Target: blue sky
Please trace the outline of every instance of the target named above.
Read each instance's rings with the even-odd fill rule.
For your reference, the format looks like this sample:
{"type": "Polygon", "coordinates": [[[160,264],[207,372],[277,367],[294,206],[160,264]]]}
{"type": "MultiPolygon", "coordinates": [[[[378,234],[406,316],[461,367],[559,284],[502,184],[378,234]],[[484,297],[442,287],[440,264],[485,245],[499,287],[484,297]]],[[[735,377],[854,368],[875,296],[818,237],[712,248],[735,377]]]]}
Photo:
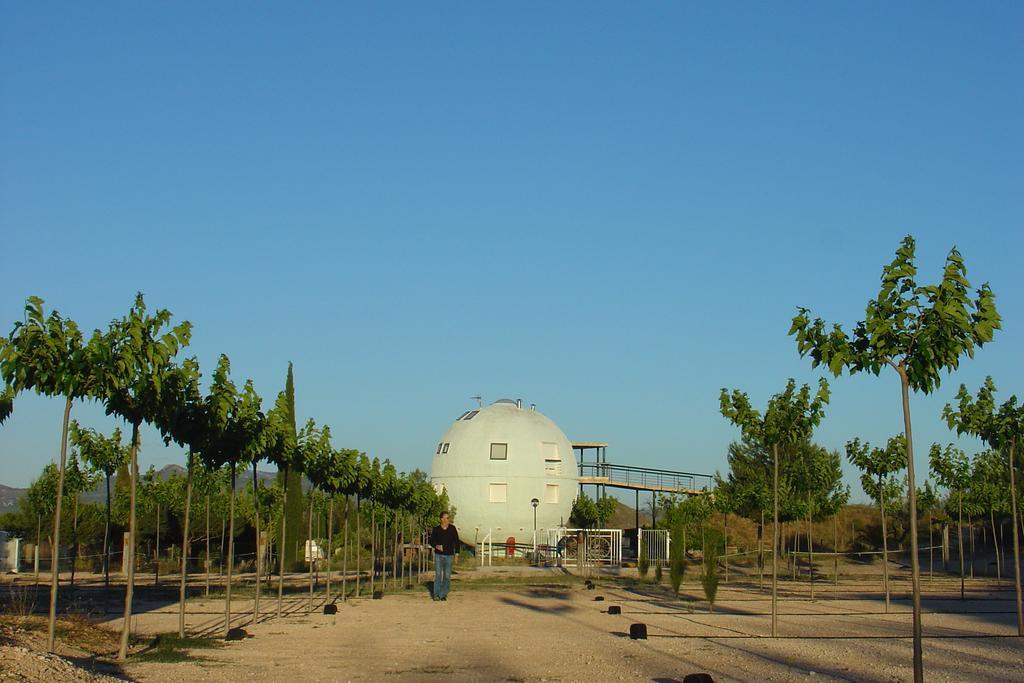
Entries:
{"type": "MultiPolygon", "coordinates": [[[[478,394],[535,401],[574,440],[608,440],[610,461],[706,472],[724,468],[726,446],[737,434],[717,412],[720,387],[740,387],[760,406],[791,377],[811,383],[817,378],[785,333],[797,304],[848,325],[859,319],[902,235],[916,235],[922,281],[936,278],[949,247],[959,246],[975,284],[992,283],[1005,329],[933,395],[912,402],[920,468],[929,443],[952,438],[938,415],[961,381],[974,388],[990,373],[1003,391],[1024,394],[1021,248],[1024,247],[1023,6],[1019,3],[704,3],[587,3],[484,5],[477,3],[340,3],[6,4],[0,24],[0,228],[4,242],[0,326],[5,333],[34,293],[90,330],[125,312],[137,290],[196,326],[190,353],[209,371],[222,351],[268,400],[283,387],[287,362],[295,362],[298,414],[331,424],[337,444],[391,459],[401,468],[428,468],[435,440],[478,394]]],[[[817,439],[832,448],[857,435],[879,443],[901,428],[898,382],[890,375],[835,379],[833,400],[817,439]]],[[[0,431],[0,483],[25,486],[59,449],[60,401],[28,396],[0,431]]],[[[141,465],[183,461],[147,431],[141,465]]],[[[112,428],[99,407],[83,405],[74,414],[89,426],[112,428]]]]}

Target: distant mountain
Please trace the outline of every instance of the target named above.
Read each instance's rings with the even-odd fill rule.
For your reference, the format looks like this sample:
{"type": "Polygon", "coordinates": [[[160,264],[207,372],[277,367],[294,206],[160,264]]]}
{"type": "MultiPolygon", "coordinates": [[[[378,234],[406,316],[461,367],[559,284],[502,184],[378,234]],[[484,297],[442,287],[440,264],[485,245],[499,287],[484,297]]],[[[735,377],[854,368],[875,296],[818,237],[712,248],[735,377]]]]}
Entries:
{"type": "MultiPolygon", "coordinates": [[[[15,488],[0,484],[0,513],[15,511],[21,499],[27,493],[27,488],[15,488]]],[[[82,494],[81,502],[101,503],[105,502],[105,485],[102,478],[95,489],[82,494]]],[[[186,477],[187,471],[185,467],[174,464],[164,465],[158,472],[160,479],[167,480],[174,476],[186,477]]],[[[251,467],[243,471],[239,471],[236,478],[236,491],[246,486],[251,486],[252,474],[251,467]]],[[[258,474],[259,480],[266,486],[270,486],[276,478],[277,472],[260,470],[258,474]]],[[[116,474],[111,480],[111,490],[113,491],[116,484],[116,474]]]]}

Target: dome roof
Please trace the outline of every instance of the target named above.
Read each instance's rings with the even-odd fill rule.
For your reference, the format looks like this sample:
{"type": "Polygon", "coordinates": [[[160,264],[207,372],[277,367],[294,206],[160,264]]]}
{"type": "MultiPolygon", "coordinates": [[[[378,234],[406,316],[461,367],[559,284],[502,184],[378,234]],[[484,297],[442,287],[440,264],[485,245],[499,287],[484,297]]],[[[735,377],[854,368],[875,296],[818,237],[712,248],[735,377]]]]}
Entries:
{"type": "Polygon", "coordinates": [[[577,487],[575,456],[570,441],[551,419],[532,408],[522,408],[520,402],[502,398],[488,406],[467,411],[460,415],[436,444],[432,467],[432,479],[437,487],[444,487],[456,512],[454,521],[464,541],[472,543],[474,538],[481,539],[490,531],[495,542],[514,535],[522,541],[532,538],[534,519],[533,498],[538,499],[537,530],[552,528],[567,522],[577,487]]]}

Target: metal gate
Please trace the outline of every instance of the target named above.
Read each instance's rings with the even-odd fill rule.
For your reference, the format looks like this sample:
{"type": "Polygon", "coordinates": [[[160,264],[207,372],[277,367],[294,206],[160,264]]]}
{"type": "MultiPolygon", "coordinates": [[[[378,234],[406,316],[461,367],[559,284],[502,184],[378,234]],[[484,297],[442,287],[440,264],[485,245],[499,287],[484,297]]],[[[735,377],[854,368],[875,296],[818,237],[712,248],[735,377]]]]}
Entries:
{"type": "Polygon", "coordinates": [[[645,548],[648,561],[653,563],[660,561],[664,564],[668,562],[670,553],[670,544],[671,542],[668,530],[660,529],[641,529],[642,538],[645,548]]]}
{"type": "Polygon", "coordinates": [[[547,556],[565,567],[576,567],[592,565],[620,566],[622,558],[622,529],[567,529],[561,528],[548,530],[548,541],[544,550],[547,556]]]}

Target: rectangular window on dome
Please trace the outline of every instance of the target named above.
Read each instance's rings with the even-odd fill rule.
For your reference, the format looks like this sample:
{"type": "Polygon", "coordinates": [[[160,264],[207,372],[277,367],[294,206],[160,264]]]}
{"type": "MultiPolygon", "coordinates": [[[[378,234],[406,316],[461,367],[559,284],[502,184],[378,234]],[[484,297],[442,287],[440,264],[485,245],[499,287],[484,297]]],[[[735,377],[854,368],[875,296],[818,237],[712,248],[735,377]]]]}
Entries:
{"type": "Polygon", "coordinates": [[[559,484],[546,484],[544,492],[544,502],[557,504],[559,501],[559,484]]]}
{"type": "Polygon", "coordinates": [[[473,410],[466,414],[462,419],[466,420],[470,420],[474,418],[479,412],[479,410],[473,410]]]}
{"type": "Polygon", "coordinates": [[[442,450],[442,454],[447,454],[449,450],[449,443],[444,443],[443,446],[442,450]]]}
{"type": "Polygon", "coordinates": [[[507,483],[491,483],[489,486],[489,502],[494,503],[507,503],[507,483]]]}
{"type": "Polygon", "coordinates": [[[439,442],[437,446],[436,454],[440,454],[441,452],[442,447],[442,443],[439,442]]]}
{"type": "Polygon", "coordinates": [[[490,460],[507,460],[507,443],[491,443],[490,448],[490,460]]]}
{"type": "Polygon", "coordinates": [[[466,411],[460,415],[457,419],[456,421],[462,420],[464,418],[468,415],[470,411],[466,411]]]}
{"type": "Polygon", "coordinates": [[[557,443],[543,442],[541,445],[543,456],[546,462],[561,462],[557,443]]]}

